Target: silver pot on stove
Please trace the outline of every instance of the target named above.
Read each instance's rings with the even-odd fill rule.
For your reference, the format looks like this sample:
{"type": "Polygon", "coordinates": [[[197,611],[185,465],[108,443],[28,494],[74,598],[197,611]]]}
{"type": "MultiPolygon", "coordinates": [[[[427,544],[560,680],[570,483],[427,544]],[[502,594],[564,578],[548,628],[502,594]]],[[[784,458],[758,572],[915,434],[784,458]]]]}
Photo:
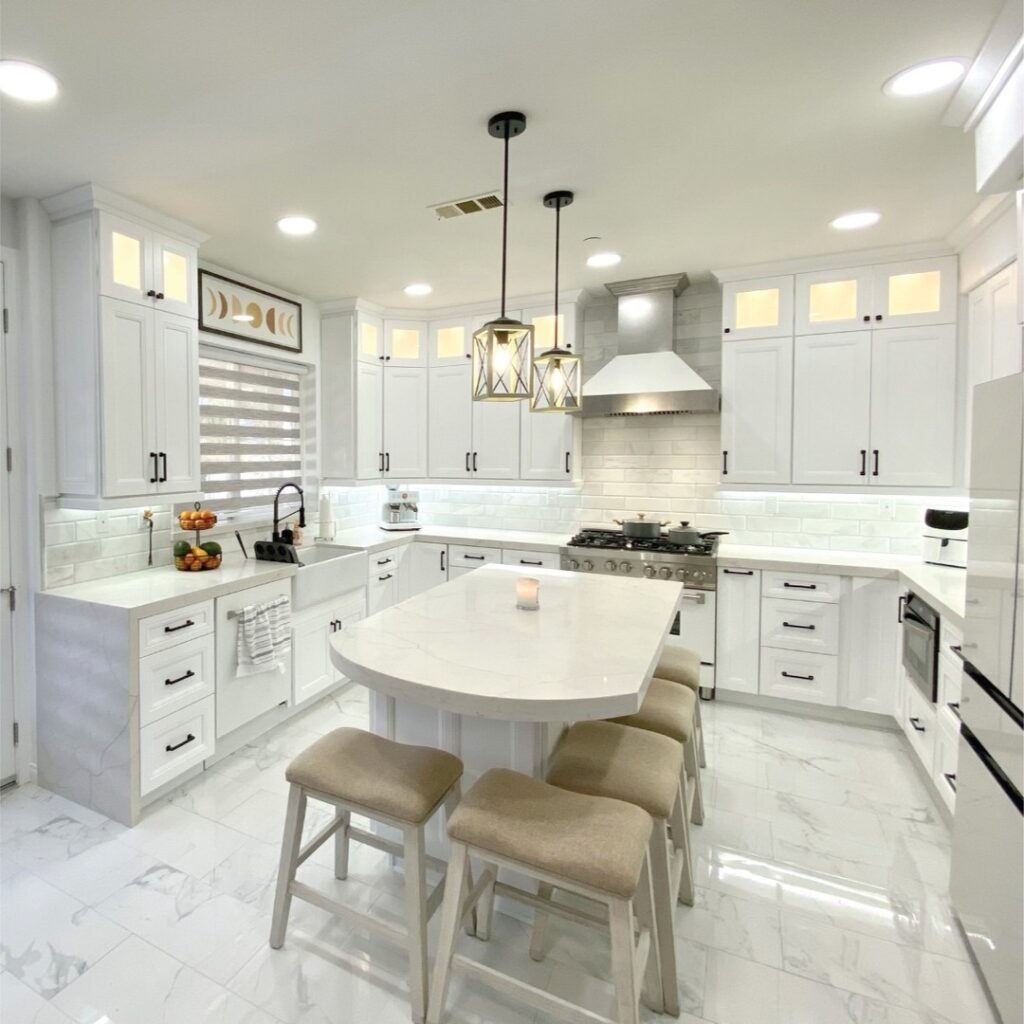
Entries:
{"type": "Polygon", "coordinates": [[[662,526],[668,526],[668,522],[651,521],[646,519],[645,513],[637,513],[636,519],[620,520],[616,519],[612,521],[622,527],[623,534],[626,538],[639,539],[656,539],[662,535],[662,526]]]}

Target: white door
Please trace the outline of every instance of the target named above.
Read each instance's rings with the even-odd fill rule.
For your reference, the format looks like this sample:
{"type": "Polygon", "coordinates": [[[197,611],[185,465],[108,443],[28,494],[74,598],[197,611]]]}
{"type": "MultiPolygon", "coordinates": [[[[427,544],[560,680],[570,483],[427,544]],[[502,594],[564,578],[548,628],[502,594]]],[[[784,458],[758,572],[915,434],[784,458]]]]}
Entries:
{"type": "Polygon", "coordinates": [[[748,693],[758,693],[759,683],[761,570],[737,568],[723,568],[718,571],[717,611],[715,661],[716,671],[716,688],[748,693]]]}
{"type": "Polygon", "coordinates": [[[420,321],[407,321],[389,320],[384,322],[386,344],[384,358],[389,367],[402,366],[426,367],[427,361],[428,326],[420,321]]]}
{"type": "Polygon", "coordinates": [[[158,490],[164,493],[179,493],[200,490],[200,442],[199,431],[198,334],[195,320],[159,311],[154,316],[156,412],[156,432],[160,462],[158,490]]]}
{"type": "Polygon", "coordinates": [[[355,318],[356,352],[358,361],[365,363],[384,363],[385,345],[383,321],[376,317],[359,311],[355,318]]]}
{"type": "Polygon", "coordinates": [[[471,368],[468,362],[433,367],[429,372],[428,432],[429,438],[429,476],[437,478],[468,478],[471,474],[473,407],[471,392],[471,368]]]}
{"type": "Polygon", "coordinates": [[[881,485],[906,486],[949,486],[953,485],[956,407],[956,325],[898,328],[874,331],[872,338],[870,465],[870,482],[881,485]]]}
{"type": "Polygon", "coordinates": [[[101,295],[152,307],[154,299],[147,293],[157,291],[153,286],[152,257],[152,237],[149,230],[129,220],[101,211],[97,217],[101,295]]]}
{"type": "Polygon", "coordinates": [[[521,403],[520,477],[525,480],[571,481],[572,477],[575,445],[574,440],[577,424],[577,416],[559,412],[537,413],[531,412],[529,400],[521,403]]]}
{"type": "Polygon", "coordinates": [[[737,342],[723,345],[721,430],[722,458],[721,474],[723,487],[731,483],[789,483],[791,474],[793,339],[789,337],[737,342]]]}
{"type": "Polygon", "coordinates": [[[384,475],[393,479],[421,478],[427,476],[427,367],[396,365],[388,362],[384,371],[384,432],[383,437],[384,475]]]}
{"type": "Polygon", "coordinates": [[[383,363],[379,362],[358,362],[356,369],[356,478],[361,479],[381,478],[384,466],[383,428],[383,363]]]}
{"type": "Polygon", "coordinates": [[[873,267],[858,267],[844,269],[798,274],[795,280],[795,334],[818,334],[855,330],[872,321],[872,303],[873,267]]]}
{"type": "Polygon", "coordinates": [[[474,477],[484,479],[517,479],[519,475],[520,441],[520,401],[484,402],[472,402],[473,444],[471,463],[474,477]]]}
{"type": "Polygon", "coordinates": [[[723,289],[723,340],[730,341],[759,338],[790,336],[793,332],[793,310],[794,278],[790,275],[726,283],[723,289]]]}
{"type": "Polygon", "coordinates": [[[1016,313],[1017,267],[1015,262],[977,286],[968,296],[968,376],[969,390],[977,384],[1016,372],[1021,369],[1021,335],[1016,313]]]}
{"type": "Polygon", "coordinates": [[[103,495],[107,497],[142,496],[156,492],[160,473],[159,449],[156,440],[154,315],[152,310],[138,304],[103,297],[100,303],[101,331],[101,354],[103,495]]]}
{"type": "MultiPolygon", "coordinates": [[[[16,780],[16,755],[14,739],[15,709],[14,615],[17,604],[13,576],[10,472],[0,466],[0,785],[16,780]]],[[[6,452],[10,449],[12,428],[10,394],[8,390],[8,369],[7,298],[6,265],[0,263],[0,306],[4,311],[4,324],[0,339],[0,451],[6,452]]]]}
{"type": "Polygon", "coordinates": [[[898,262],[875,266],[872,293],[872,323],[877,327],[902,327],[948,324],[955,323],[957,316],[957,262],[954,256],[898,262]]]}
{"type": "Polygon", "coordinates": [[[871,330],[803,336],[795,338],[794,365],[793,458],[793,482],[797,484],[830,485],[866,484],[868,472],[871,376],[871,330]]]}
{"type": "Polygon", "coordinates": [[[447,581],[448,577],[447,554],[447,545],[417,541],[411,545],[402,565],[400,587],[403,599],[414,596],[447,581]]]}
{"type": "Polygon", "coordinates": [[[471,334],[469,322],[463,319],[435,321],[429,325],[428,364],[432,367],[470,365],[471,355],[471,334]]]}
{"type": "Polygon", "coordinates": [[[329,658],[329,641],[331,633],[336,629],[329,608],[319,608],[296,620],[292,632],[293,662],[293,689],[292,704],[297,705],[328,688],[334,681],[333,667],[329,658]]]}
{"type": "Polygon", "coordinates": [[[152,240],[153,287],[156,293],[154,299],[157,310],[196,319],[198,315],[197,284],[197,251],[195,247],[163,235],[153,235],[152,240]]]}

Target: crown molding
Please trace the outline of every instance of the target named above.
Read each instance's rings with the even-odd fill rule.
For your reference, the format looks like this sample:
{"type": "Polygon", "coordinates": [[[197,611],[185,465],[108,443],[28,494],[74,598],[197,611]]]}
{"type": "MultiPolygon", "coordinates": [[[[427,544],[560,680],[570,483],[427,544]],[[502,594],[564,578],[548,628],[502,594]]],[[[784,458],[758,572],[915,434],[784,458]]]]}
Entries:
{"type": "Polygon", "coordinates": [[[1015,208],[1015,195],[1012,191],[996,195],[985,196],[965,219],[953,229],[947,237],[948,242],[958,253],[962,250],[1009,210],[1015,208]]]}
{"type": "MultiPolygon", "coordinates": [[[[322,315],[343,315],[355,312],[364,312],[383,319],[427,322],[448,319],[457,319],[496,314],[498,305],[498,300],[427,309],[418,309],[386,307],[358,297],[350,297],[319,303],[318,307],[322,315]]],[[[505,306],[512,309],[553,306],[554,293],[547,293],[508,298],[505,306]]],[[[584,290],[560,290],[559,295],[559,305],[576,304],[577,308],[583,309],[591,299],[584,290]]]]}

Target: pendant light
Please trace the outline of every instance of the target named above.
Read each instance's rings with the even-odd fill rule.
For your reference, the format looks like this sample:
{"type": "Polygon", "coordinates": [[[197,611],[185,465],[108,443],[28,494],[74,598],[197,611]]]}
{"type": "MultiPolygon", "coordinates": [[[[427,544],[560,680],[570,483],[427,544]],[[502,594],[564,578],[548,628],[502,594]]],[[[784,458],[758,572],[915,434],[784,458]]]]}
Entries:
{"type": "Polygon", "coordinates": [[[488,124],[489,135],[504,140],[504,164],[502,226],[501,307],[499,317],[482,326],[473,334],[472,355],[472,396],[475,401],[503,401],[527,399],[532,396],[533,327],[506,316],[506,291],[509,140],[523,133],[526,127],[526,116],[519,112],[504,112],[491,117],[488,124]]]}
{"type": "Polygon", "coordinates": [[[536,412],[571,412],[580,410],[582,402],[581,378],[582,374],[582,361],[580,356],[559,345],[559,288],[560,220],[561,210],[573,202],[574,196],[572,192],[563,190],[549,193],[543,197],[544,206],[555,209],[556,219],[555,240],[554,319],[554,345],[549,349],[533,359],[533,394],[531,398],[531,411],[536,412]]]}

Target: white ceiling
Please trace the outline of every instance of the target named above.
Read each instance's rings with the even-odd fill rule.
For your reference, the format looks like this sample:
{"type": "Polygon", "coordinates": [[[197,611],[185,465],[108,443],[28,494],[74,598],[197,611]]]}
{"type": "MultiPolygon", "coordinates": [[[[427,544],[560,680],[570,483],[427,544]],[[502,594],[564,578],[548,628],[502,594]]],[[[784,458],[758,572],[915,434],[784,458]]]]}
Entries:
{"type": "Polygon", "coordinates": [[[903,101],[885,96],[879,86],[895,71],[926,58],[976,53],[1000,0],[210,0],[158,3],[133,0],[4,0],[2,56],[33,60],[51,69],[63,83],[60,100],[50,107],[3,106],[2,184],[5,195],[42,197],[91,180],[208,231],[203,257],[318,300],[357,295],[388,304],[420,307],[486,299],[497,294],[500,218],[495,212],[438,222],[426,207],[500,186],[501,143],[485,134],[489,114],[519,108],[530,118],[527,133],[512,143],[509,294],[550,291],[554,216],[539,200],[551,188],[575,189],[577,202],[563,214],[565,287],[597,287],[604,281],[943,237],[974,205],[971,140],[938,122],[949,94],[903,101]],[[826,226],[834,215],[860,206],[878,208],[884,220],[874,229],[842,236],[826,226]],[[583,238],[590,234],[625,255],[619,268],[585,269],[583,238]],[[273,223],[287,213],[309,213],[321,226],[311,238],[282,238],[273,223]],[[401,294],[412,280],[429,280],[436,290],[426,303],[401,294]]]}

